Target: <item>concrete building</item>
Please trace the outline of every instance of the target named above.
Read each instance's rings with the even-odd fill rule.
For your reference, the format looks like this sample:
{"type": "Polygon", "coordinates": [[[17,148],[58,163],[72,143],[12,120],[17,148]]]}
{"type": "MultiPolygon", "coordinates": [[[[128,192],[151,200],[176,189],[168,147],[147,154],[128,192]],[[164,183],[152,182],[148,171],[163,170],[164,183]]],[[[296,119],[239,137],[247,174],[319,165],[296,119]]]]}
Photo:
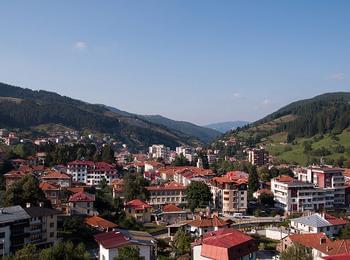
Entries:
{"type": "Polygon", "coordinates": [[[149,186],[145,188],[150,192],[149,204],[154,207],[159,207],[166,204],[170,204],[169,203],[178,205],[181,204],[187,204],[186,195],[185,196],[186,187],[181,184],[174,182],[170,182],[172,183],[167,183],[163,185],[157,186],[149,186]]]}
{"type": "Polygon", "coordinates": [[[74,194],[69,197],[68,213],[71,215],[91,215],[89,216],[95,215],[93,204],[95,200],[95,199],[94,195],[89,194],[85,192],[79,192],[74,194]]]}
{"type": "Polygon", "coordinates": [[[136,221],[140,222],[145,223],[151,222],[151,206],[145,202],[139,199],[135,199],[126,203],[124,209],[126,216],[131,216],[136,219],[136,221]]]}
{"type": "Polygon", "coordinates": [[[256,253],[258,250],[258,245],[254,239],[247,235],[237,230],[230,228],[225,229],[221,230],[204,234],[202,238],[195,241],[192,245],[192,250],[193,260],[229,260],[233,259],[250,260],[256,260],[256,253]]]}
{"type": "Polygon", "coordinates": [[[161,158],[165,160],[168,159],[170,151],[170,148],[162,144],[157,144],[159,145],[153,145],[149,147],[149,157],[154,159],[158,159],[161,158]]]}
{"type": "Polygon", "coordinates": [[[256,166],[262,166],[268,163],[269,161],[269,155],[267,151],[264,150],[266,149],[260,148],[255,148],[248,150],[248,162],[256,166]]]}
{"type": "Polygon", "coordinates": [[[157,240],[153,236],[146,232],[125,230],[121,230],[117,229],[119,230],[99,234],[95,235],[95,239],[99,246],[99,260],[112,260],[118,256],[119,249],[126,246],[133,246],[138,247],[142,259],[147,260],[156,260],[157,258],[156,251],[157,253],[157,240]]]}
{"type": "Polygon", "coordinates": [[[213,200],[215,208],[223,213],[227,214],[231,214],[237,212],[245,212],[247,209],[247,192],[248,174],[243,172],[233,171],[234,172],[229,172],[224,176],[218,177],[214,177],[210,182],[210,188],[213,195],[213,200]]]}

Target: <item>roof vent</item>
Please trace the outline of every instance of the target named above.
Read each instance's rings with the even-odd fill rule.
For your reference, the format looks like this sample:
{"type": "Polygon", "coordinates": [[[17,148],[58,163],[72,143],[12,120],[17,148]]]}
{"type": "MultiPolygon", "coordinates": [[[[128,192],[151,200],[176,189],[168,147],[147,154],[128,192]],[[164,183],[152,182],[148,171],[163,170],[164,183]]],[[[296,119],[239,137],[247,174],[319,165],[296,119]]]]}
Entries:
{"type": "Polygon", "coordinates": [[[325,244],[326,243],[326,239],[327,238],[323,237],[321,238],[320,239],[320,244],[325,244]]]}

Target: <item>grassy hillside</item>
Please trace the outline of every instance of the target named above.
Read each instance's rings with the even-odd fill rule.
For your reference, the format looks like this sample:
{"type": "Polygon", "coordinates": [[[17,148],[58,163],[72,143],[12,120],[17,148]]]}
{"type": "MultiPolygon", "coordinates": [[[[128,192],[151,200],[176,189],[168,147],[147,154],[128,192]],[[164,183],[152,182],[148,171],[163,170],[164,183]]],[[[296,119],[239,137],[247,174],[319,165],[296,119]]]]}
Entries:
{"type": "Polygon", "coordinates": [[[296,163],[304,165],[315,162],[316,164],[322,157],[325,162],[340,165],[350,156],[350,93],[340,92],[338,93],[328,93],[309,99],[294,102],[238,131],[233,131],[225,135],[225,139],[233,137],[246,141],[249,146],[262,145],[281,162],[296,163]]]}

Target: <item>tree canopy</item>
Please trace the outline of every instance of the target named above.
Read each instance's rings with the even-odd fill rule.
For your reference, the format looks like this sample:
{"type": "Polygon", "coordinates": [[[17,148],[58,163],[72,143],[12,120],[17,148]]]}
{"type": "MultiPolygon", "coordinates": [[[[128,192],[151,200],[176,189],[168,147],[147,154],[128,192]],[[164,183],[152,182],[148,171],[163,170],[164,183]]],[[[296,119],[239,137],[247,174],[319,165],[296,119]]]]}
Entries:
{"type": "Polygon", "coordinates": [[[197,208],[202,208],[206,207],[210,205],[212,199],[212,195],[210,190],[208,186],[204,183],[202,182],[192,181],[190,185],[189,184],[186,190],[186,196],[189,206],[189,208],[193,211],[197,208]]]}

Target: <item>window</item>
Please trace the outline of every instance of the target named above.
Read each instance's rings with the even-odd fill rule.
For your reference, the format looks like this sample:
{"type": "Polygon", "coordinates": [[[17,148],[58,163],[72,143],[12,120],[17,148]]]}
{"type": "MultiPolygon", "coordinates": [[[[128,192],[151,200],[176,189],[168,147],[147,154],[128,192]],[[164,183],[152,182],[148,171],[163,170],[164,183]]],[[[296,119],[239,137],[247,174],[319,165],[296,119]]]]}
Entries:
{"type": "Polygon", "coordinates": [[[52,221],[50,224],[50,228],[53,228],[54,227],[54,223],[52,221]]]}
{"type": "Polygon", "coordinates": [[[53,238],[54,236],[54,232],[50,232],[50,238],[53,238]]]}
{"type": "Polygon", "coordinates": [[[5,236],[5,232],[0,232],[0,238],[4,238],[5,236]]]}

